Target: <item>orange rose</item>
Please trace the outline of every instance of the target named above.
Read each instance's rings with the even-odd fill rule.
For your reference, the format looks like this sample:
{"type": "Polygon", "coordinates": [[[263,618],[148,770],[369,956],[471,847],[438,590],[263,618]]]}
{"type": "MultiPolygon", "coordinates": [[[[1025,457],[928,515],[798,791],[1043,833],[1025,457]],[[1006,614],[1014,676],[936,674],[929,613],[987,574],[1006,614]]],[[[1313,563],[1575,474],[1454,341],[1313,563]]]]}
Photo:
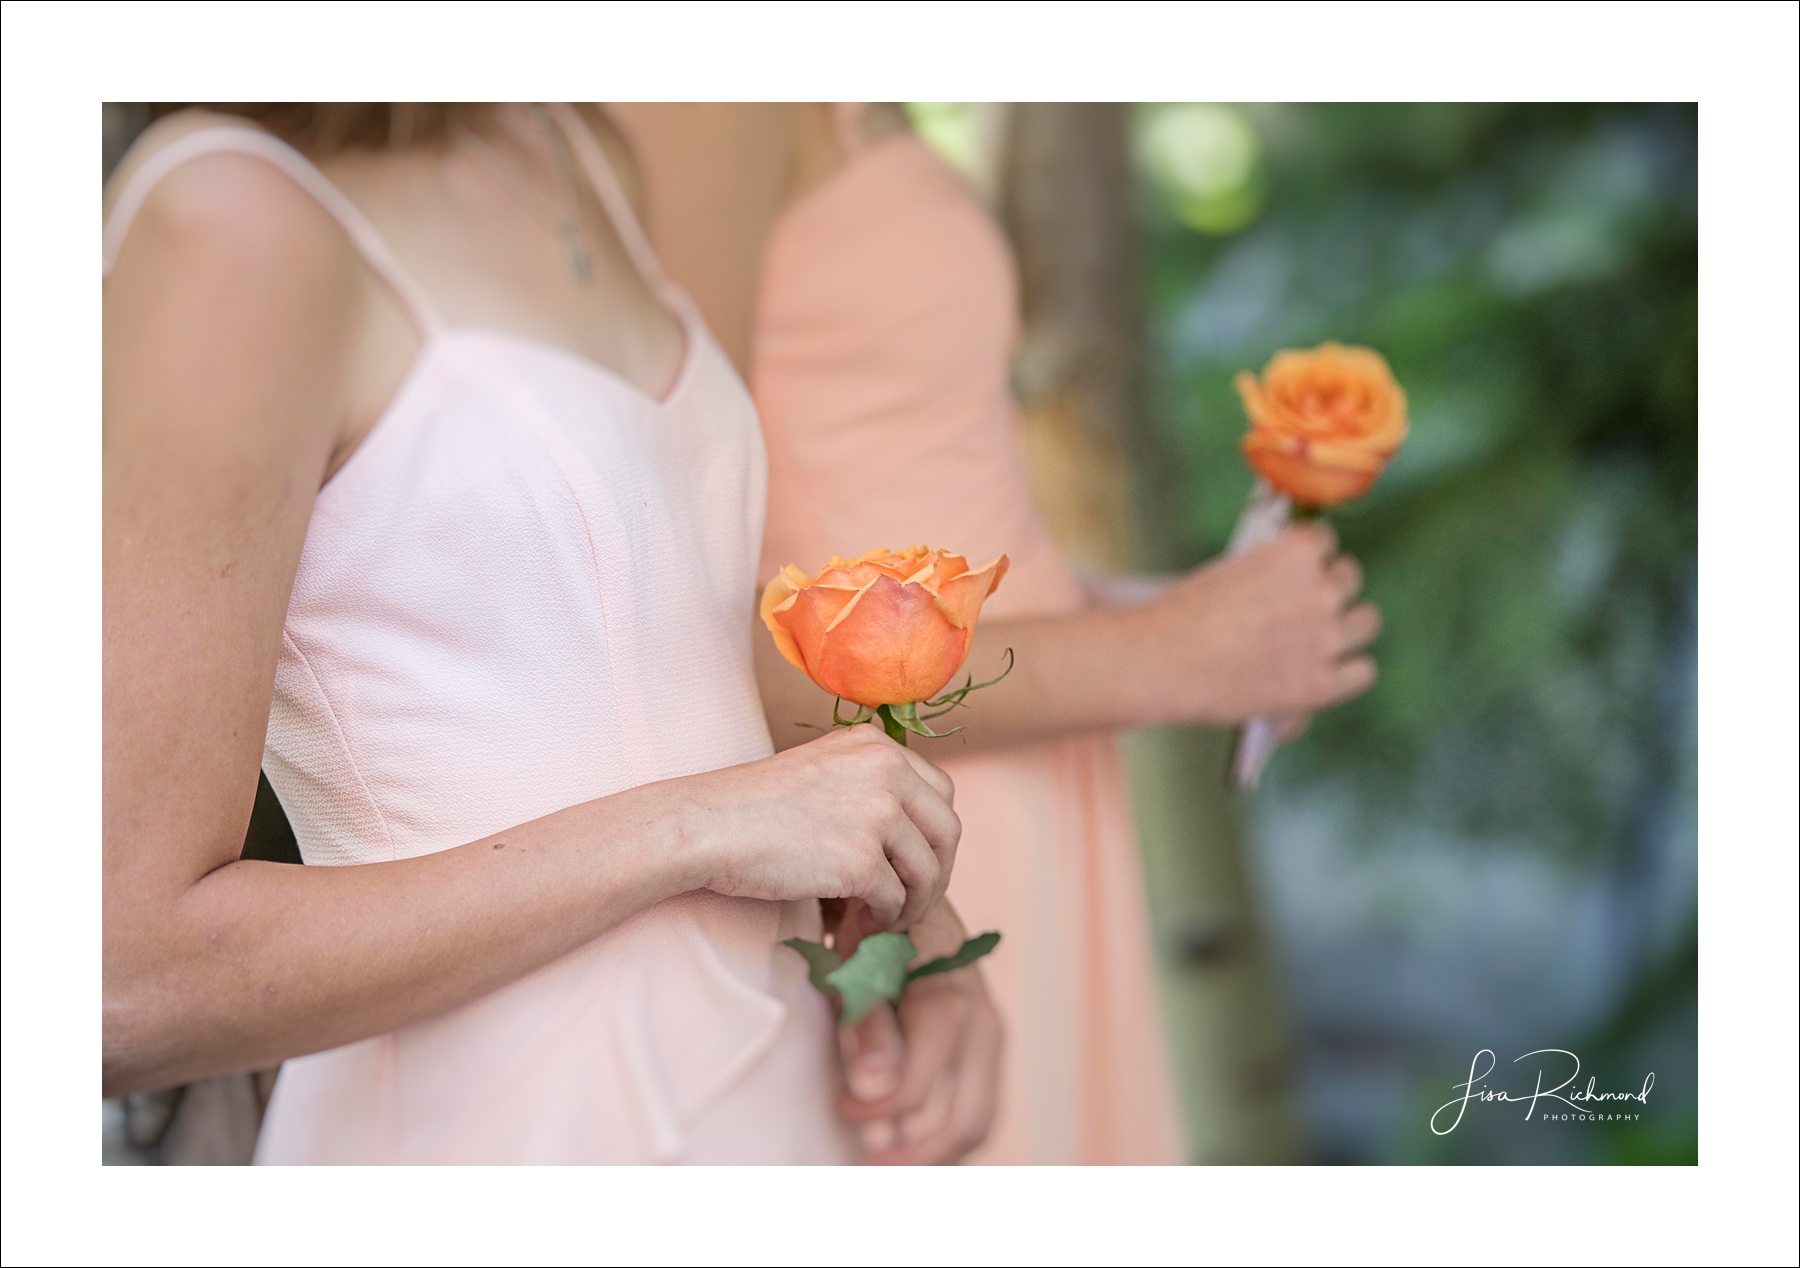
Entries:
{"type": "Polygon", "coordinates": [[[783,656],[825,690],[854,703],[872,708],[925,701],[944,688],[966,659],[982,605],[1004,576],[1009,562],[1004,554],[983,568],[971,570],[964,557],[920,545],[896,552],[881,547],[853,561],[834,556],[815,579],[789,564],[765,588],[759,610],[783,656]]]}
{"type": "Polygon", "coordinates": [[[1383,357],[1373,350],[1327,342],[1312,351],[1283,350],[1270,360],[1261,379],[1242,371],[1233,380],[1253,427],[1240,443],[1247,461],[1269,484],[1303,506],[1326,507],[1361,496],[1372,485],[1407,435],[1406,396],[1383,357]]]}

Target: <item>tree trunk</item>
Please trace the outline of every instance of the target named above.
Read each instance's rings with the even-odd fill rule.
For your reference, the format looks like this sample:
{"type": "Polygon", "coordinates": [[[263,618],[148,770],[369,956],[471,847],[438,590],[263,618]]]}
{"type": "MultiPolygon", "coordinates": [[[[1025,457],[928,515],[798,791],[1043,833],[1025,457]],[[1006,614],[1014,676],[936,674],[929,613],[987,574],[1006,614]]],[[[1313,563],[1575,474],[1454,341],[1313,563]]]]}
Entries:
{"type": "MultiPolygon", "coordinates": [[[[1077,567],[1121,572],[1167,558],[1156,516],[1133,517],[1133,489],[1152,490],[1157,455],[1139,411],[1142,347],[1127,108],[1116,104],[1032,103],[998,108],[991,184],[1019,260],[1025,338],[1015,371],[1036,498],[1063,552],[1077,567]]],[[[1239,805],[1225,782],[1226,744],[1221,733],[1169,728],[1126,737],[1169,1038],[1193,1160],[1208,1163],[1291,1162],[1301,1157],[1284,1014],[1246,865],[1239,805]]]]}

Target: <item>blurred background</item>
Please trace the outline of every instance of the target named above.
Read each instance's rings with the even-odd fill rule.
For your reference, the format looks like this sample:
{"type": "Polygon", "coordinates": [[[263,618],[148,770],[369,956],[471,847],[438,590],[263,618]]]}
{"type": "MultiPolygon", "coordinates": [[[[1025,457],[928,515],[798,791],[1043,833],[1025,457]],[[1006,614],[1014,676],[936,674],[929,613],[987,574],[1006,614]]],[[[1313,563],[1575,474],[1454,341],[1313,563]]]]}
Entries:
{"type": "Polygon", "coordinates": [[[1386,616],[1379,685],[1279,753],[1255,795],[1225,791],[1225,736],[1178,730],[1127,737],[1170,1024],[1196,1161],[1687,1163],[1696,1162],[1696,109],[1690,105],[1102,105],[914,103],[914,125],[991,198],[1019,252],[1027,331],[1017,370],[1040,496],[1066,549],[1089,566],[1185,569],[1221,552],[1252,483],[1236,447],[1246,423],[1229,379],[1283,349],[1334,339],[1380,349],[1411,396],[1412,437],[1370,496],[1329,516],[1386,616]],[[1446,1137],[1426,1126],[1484,1047],[1498,1055],[1497,1087],[1531,1091],[1507,1075],[1516,1056],[1544,1047],[1572,1050],[1603,1091],[1655,1086],[1639,1122],[1526,1123],[1523,1106],[1476,1105],[1446,1137]]]}
{"type": "MultiPolygon", "coordinates": [[[[1220,553],[1252,483],[1236,447],[1245,423],[1229,379],[1283,349],[1334,339],[1380,349],[1411,396],[1412,437],[1370,496],[1330,516],[1386,617],[1379,685],[1279,753],[1256,794],[1227,789],[1225,735],[1182,728],[1126,736],[1155,927],[1165,1009],[1195,1162],[1696,1163],[1696,109],[1690,105],[1334,105],[909,103],[915,127],[987,196],[1016,246],[1026,324],[1015,375],[1039,499],[1066,552],[1089,569],[1178,571],[1220,553]],[[1515,1056],[1546,1047],[1574,1051],[1602,1090],[1635,1091],[1656,1074],[1639,1122],[1526,1122],[1522,1106],[1474,1105],[1448,1136],[1427,1127],[1484,1047],[1496,1053],[1501,1088],[1515,1056]]],[[[229,1129],[179,1140],[178,1095],[107,1103],[107,1161],[232,1161],[229,1129]]],[[[259,1116],[258,1089],[223,1085],[183,1093],[222,1124],[259,1116]]],[[[105,171],[149,119],[142,105],[103,107],[105,171]]]]}

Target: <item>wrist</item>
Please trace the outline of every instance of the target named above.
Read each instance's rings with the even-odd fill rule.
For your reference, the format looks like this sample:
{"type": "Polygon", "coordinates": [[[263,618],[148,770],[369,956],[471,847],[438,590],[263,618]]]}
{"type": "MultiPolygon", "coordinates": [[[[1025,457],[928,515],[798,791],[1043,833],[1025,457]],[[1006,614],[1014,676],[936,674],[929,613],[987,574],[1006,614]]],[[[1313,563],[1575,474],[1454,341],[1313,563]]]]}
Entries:
{"type": "Polygon", "coordinates": [[[645,831],[631,835],[649,839],[645,857],[654,861],[650,888],[663,898],[694,890],[716,888],[720,879],[715,816],[692,791],[691,778],[661,781],[634,789],[619,796],[620,810],[645,831]]]}

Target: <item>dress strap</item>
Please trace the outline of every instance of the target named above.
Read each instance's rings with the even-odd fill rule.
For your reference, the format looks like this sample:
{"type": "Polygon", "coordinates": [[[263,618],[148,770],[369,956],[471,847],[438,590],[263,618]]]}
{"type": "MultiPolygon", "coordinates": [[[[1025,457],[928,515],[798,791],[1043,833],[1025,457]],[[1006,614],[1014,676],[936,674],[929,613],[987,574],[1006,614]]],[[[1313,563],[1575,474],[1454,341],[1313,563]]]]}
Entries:
{"type": "Polygon", "coordinates": [[[666,276],[598,139],[577,110],[568,103],[546,103],[554,119],[564,134],[600,200],[616,234],[645,282],[658,292],[667,289],[666,276]]]}
{"type": "Polygon", "coordinates": [[[409,310],[422,335],[429,336],[442,328],[443,322],[424,290],[398,261],[366,215],[295,148],[253,127],[224,125],[198,129],[171,142],[146,160],[129,178],[105,224],[103,236],[103,276],[109,274],[136,214],[157,184],[175,168],[195,158],[214,153],[233,152],[257,157],[280,169],[306,191],[341,225],[366,265],[386,282],[409,310]]]}

